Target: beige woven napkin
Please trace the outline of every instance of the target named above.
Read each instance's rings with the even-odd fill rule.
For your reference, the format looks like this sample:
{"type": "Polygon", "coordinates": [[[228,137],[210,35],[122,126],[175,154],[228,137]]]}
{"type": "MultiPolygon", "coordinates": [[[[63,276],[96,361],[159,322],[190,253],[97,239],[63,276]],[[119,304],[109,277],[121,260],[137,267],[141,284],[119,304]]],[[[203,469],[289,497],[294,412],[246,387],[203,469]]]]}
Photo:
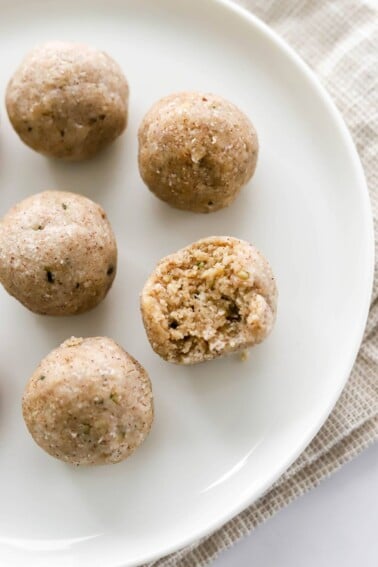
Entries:
{"type": "MultiPolygon", "coordinates": [[[[378,217],[377,165],[378,157],[378,17],[375,0],[239,0],[240,3],[266,22],[291,44],[308,64],[313,68],[334,99],[351,131],[361,157],[369,185],[375,223],[378,217]]],[[[149,564],[155,567],[201,567],[209,562],[222,551],[250,532],[260,523],[266,520],[297,497],[317,485],[320,481],[356,455],[378,438],[378,280],[377,268],[370,313],[363,343],[351,375],[342,395],[332,413],[319,433],[299,458],[263,497],[212,535],[188,548],[149,564]]]]}

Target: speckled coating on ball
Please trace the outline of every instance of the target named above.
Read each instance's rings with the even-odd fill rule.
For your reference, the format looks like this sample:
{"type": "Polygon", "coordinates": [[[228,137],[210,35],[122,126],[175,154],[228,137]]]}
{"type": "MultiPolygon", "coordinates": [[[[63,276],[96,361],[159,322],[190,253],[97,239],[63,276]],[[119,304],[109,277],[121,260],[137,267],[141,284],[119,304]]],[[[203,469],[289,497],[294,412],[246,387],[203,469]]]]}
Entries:
{"type": "Polygon", "coordinates": [[[51,42],[35,48],[27,54],[9,82],[6,93],[6,106],[11,123],[22,140],[33,149],[48,156],[73,160],[81,160],[91,157],[118,137],[126,127],[128,107],[128,84],[119,65],[106,53],[85,45],[60,42],[51,42]]]}
{"type": "Polygon", "coordinates": [[[145,439],[150,430],[153,419],[153,400],[150,380],[146,371],[138,362],[111,339],[106,337],[82,338],[72,337],[50,353],[42,360],[26,385],[23,398],[23,416],[29,431],[37,444],[48,453],[57,458],[70,463],[80,465],[116,463],[128,457],[145,439]]]}
{"type": "Polygon", "coordinates": [[[232,203],[241,189],[253,175],[256,166],[258,151],[258,141],[256,132],[248,117],[230,102],[214,94],[190,92],[184,92],[167,96],[156,103],[145,116],[139,129],[139,167],[142,178],[150,190],[159,198],[177,208],[195,212],[208,213],[225,207],[232,203]]]}
{"type": "Polygon", "coordinates": [[[273,327],[276,315],[277,291],[275,280],[268,262],[256,248],[247,242],[231,237],[218,237],[214,236],[200,240],[162,259],[147,280],[141,295],[141,308],[144,325],[152,348],[164,359],[170,362],[182,364],[194,364],[248,348],[264,340],[273,327]]]}
{"type": "Polygon", "coordinates": [[[84,312],[98,305],[104,298],[111,286],[116,273],[117,261],[117,249],[115,237],[110,224],[102,207],[85,197],[77,194],[57,191],[47,191],[32,196],[15,205],[4,217],[0,223],[0,281],[7,291],[29,309],[35,313],[51,315],[70,315],[84,312]]]}

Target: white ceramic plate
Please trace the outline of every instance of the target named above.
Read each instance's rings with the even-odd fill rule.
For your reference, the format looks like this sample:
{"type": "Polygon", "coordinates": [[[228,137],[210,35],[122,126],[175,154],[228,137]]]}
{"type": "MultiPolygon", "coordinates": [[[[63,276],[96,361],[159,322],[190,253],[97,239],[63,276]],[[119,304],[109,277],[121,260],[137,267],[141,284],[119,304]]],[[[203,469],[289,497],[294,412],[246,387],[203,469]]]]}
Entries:
{"type": "Polygon", "coordinates": [[[36,43],[51,39],[78,40],[105,49],[120,62],[131,84],[130,122],[126,134],[108,151],[92,162],[73,165],[46,160],[23,145],[12,131],[2,103],[0,133],[0,214],[25,196],[50,188],[73,190],[93,198],[105,207],[113,224],[119,244],[119,271],[112,291],[101,307],[84,316],[63,319],[34,316],[0,290],[0,503],[0,562],[2,567],[114,567],[135,565],[172,551],[212,531],[259,496],[281,474],[317,432],[341,392],[357,352],[367,314],[372,277],[372,225],[364,176],[351,139],[332,103],[306,67],[276,36],[251,16],[225,2],[206,0],[56,0],[0,0],[0,76],[1,102],[7,81],[25,52],[36,43]],[[190,368],[175,367],[161,361],[148,346],[139,313],[138,293],[158,258],[206,235],[231,234],[254,242],[269,258],[277,277],[280,293],[278,319],[274,332],[264,344],[254,349],[247,363],[235,357],[190,368]],[[148,440],[128,462],[97,468],[72,468],[46,455],[31,440],[21,419],[20,402],[24,384],[41,358],[68,336],[110,335],[146,365],[153,382],[157,418],[148,440]],[[142,116],[154,101],[169,92],[187,89],[209,90],[231,99],[251,116],[260,135],[261,151],[255,178],[230,208],[208,216],[175,211],[159,202],[144,187],[138,175],[136,133],[142,116]]]}

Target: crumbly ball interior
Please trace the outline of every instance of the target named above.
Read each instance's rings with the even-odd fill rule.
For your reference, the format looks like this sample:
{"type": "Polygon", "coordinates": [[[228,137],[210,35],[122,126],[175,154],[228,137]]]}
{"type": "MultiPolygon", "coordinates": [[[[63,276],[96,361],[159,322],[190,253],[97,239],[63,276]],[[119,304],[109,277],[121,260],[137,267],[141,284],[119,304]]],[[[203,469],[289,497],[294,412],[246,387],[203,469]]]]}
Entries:
{"type": "Polygon", "coordinates": [[[162,260],[147,282],[142,294],[141,306],[147,333],[155,351],[169,361],[187,364],[208,360],[227,353],[245,349],[262,341],[270,331],[274,323],[276,307],[276,287],[269,264],[255,248],[247,243],[233,238],[212,237],[193,244],[162,260]]]}

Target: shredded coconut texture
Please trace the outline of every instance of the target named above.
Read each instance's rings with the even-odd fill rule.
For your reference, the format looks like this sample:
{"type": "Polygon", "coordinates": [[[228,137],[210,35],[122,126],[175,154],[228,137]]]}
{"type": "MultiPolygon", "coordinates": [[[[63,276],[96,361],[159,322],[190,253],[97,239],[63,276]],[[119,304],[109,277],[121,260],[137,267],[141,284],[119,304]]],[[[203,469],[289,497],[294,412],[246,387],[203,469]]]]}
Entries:
{"type": "Polygon", "coordinates": [[[127,458],[145,439],[151,427],[153,419],[153,402],[151,386],[148,375],[142,366],[111,339],[105,337],[81,338],[70,338],[42,360],[26,386],[23,398],[23,415],[29,431],[37,444],[49,454],[61,460],[79,465],[115,463],[127,458]]]}
{"type": "Polygon", "coordinates": [[[244,241],[235,238],[214,236],[200,240],[161,260],[147,281],[141,295],[141,309],[145,328],[152,347],[161,357],[170,362],[182,364],[194,364],[245,349],[263,341],[272,329],[276,317],[277,291],[275,280],[268,262],[255,247],[244,241]]]}
{"type": "Polygon", "coordinates": [[[208,93],[184,92],[170,95],[158,101],[145,116],[139,130],[139,167],[142,178],[151,191],[158,197],[176,208],[205,213],[212,212],[227,206],[235,199],[242,186],[248,182],[255,170],[258,152],[258,143],[256,131],[247,116],[232,103],[218,96],[208,93]]]}
{"type": "Polygon", "coordinates": [[[121,69],[115,61],[105,53],[85,45],[60,42],[50,42],[34,49],[27,55],[9,82],[6,94],[6,106],[11,123],[22,140],[33,149],[48,156],[73,160],[82,160],[92,156],[119,136],[126,127],[128,107],[128,84],[121,69]]]}

